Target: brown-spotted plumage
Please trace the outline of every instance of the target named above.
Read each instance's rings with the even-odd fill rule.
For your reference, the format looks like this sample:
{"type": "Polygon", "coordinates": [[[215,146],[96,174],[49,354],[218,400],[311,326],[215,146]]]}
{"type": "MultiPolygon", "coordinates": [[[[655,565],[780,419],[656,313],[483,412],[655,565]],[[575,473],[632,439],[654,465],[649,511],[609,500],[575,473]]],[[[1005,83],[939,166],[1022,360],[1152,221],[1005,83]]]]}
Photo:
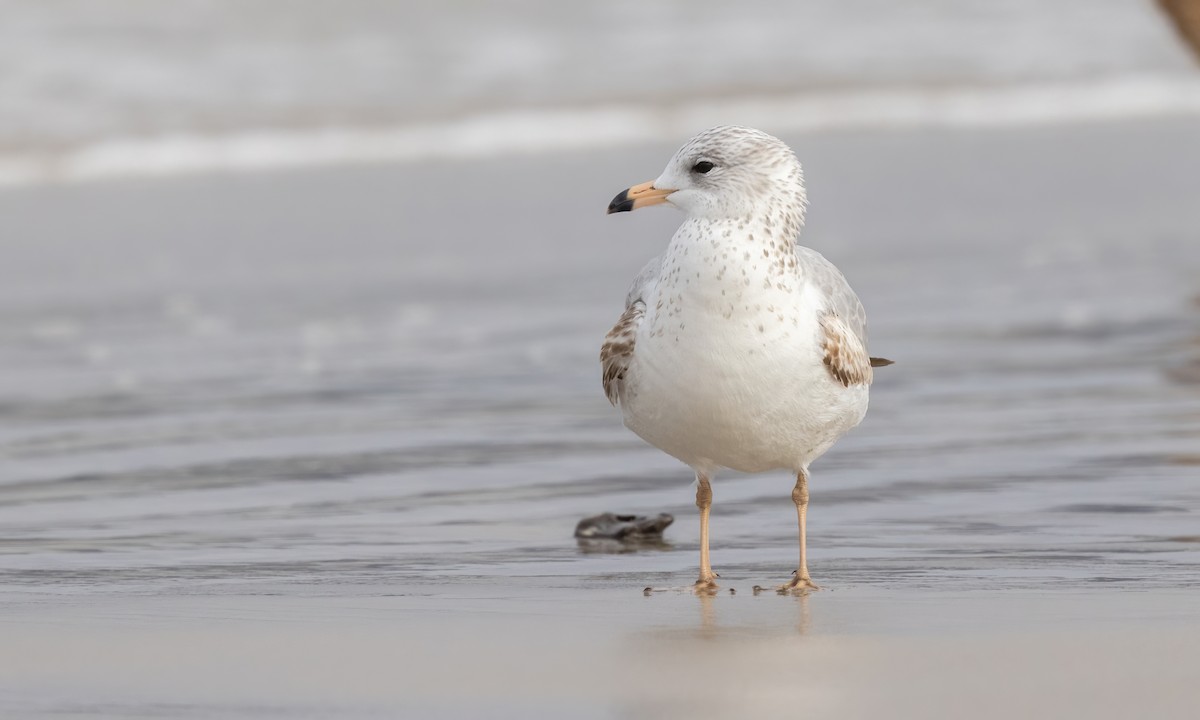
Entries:
{"type": "Polygon", "coordinates": [[[605,337],[600,353],[600,358],[602,369],[602,382],[606,397],[615,407],[619,400],[620,384],[633,356],[636,340],[636,330],[645,312],[645,305],[640,300],[629,305],[618,321],[605,337]]]}
{"type": "Polygon", "coordinates": [[[605,396],[623,412],[627,428],[695,469],[701,524],[701,566],[697,589],[714,590],[716,575],[709,564],[708,519],[712,501],[711,480],[722,467],[750,473],[785,468],[797,479],[792,492],[800,536],[800,563],[794,578],[779,589],[784,592],[814,589],[806,564],[806,518],[809,464],[864,418],[874,368],[891,363],[868,355],[865,309],[841,272],[818,252],[797,244],[807,205],[801,165],[784,142],[751,128],[724,126],[705,131],[682,146],[658,178],[623,191],[608,206],[611,214],[657,204],[674,205],[687,216],[663,254],[645,266],[627,295],[624,312],[604,340],[600,355],[605,396]]]}
{"type": "Polygon", "coordinates": [[[861,341],[835,313],[827,313],[821,317],[819,322],[823,336],[822,342],[823,362],[834,378],[844,386],[859,385],[869,385],[873,379],[873,375],[871,359],[861,341]]]}

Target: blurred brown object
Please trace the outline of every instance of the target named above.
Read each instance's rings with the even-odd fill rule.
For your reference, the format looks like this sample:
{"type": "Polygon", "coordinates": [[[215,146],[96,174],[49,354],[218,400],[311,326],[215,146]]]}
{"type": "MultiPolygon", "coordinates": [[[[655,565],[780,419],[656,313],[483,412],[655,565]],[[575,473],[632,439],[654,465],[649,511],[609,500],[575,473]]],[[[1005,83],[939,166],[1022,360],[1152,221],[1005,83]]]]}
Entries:
{"type": "Polygon", "coordinates": [[[1160,6],[1173,22],[1179,34],[1189,45],[1200,61],[1200,0],[1157,0],[1160,6]]]}

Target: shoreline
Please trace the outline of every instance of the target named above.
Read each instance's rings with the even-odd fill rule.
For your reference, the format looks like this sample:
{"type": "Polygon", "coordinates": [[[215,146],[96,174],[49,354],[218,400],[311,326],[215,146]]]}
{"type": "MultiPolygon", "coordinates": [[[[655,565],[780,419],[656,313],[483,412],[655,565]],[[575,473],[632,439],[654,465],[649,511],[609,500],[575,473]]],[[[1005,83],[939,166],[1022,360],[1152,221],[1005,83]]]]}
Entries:
{"type": "Polygon", "coordinates": [[[0,189],[91,182],[107,180],[280,171],[353,165],[411,164],[575,152],[597,152],[655,143],[668,143],[711,125],[733,123],[768,128],[777,134],[938,129],[1032,128],[1143,120],[1153,121],[1200,117],[1200,78],[1184,75],[1123,76],[1062,82],[934,87],[904,87],[693,99],[658,105],[616,103],[566,108],[535,108],[494,111],[432,121],[383,126],[256,129],[220,134],[173,132],[147,137],[101,139],[59,150],[0,153],[0,189]]]}
{"type": "Polygon", "coordinates": [[[1180,119],[1015,129],[821,132],[798,143],[814,205],[803,239],[843,267],[870,310],[872,351],[900,362],[876,379],[869,418],[814,467],[809,518],[811,570],[825,589],[807,598],[752,595],[749,587],[783,582],[796,559],[791,477],[722,475],[714,483],[713,564],[737,595],[641,594],[642,587],[688,585],[695,577],[697,526],[688,470],[625,432],[599,389],[595,354],[632,277],[679,223],[674,213],[605,217],[612,192],[655,171],[674,145],[504,159],[52,186],[0,193],[0,234],[8,239],[0,280],[3,427],[0,431],[0,625],[0,716],[27,718],[517,718],[892,717],[1191,717],[1200,657],[1196,463],[1200,393],[1171,374],[1171,353],[1196,349],[1200,211],[1192,156],[1198,127],[1180,119]],[[606,510],[676,515],[662,549],[628,554],[582,553],[570,533],[579,517],[606,510]]]}
{"type": "Polygon", "coordinates": [[[0,711],[15,716],[261,717],[266,714],[294,717],[423,717],[452,718],[525,716],[711,718],[781,712],[801,702],[809,717],[1009,717],[1018,712],[1030,717],[1120,718],[1139,710],[1158,718],[1186,718],[1193,709],[1194,669],[1200,661],[1200,618],[1189,593],[867,593],[833,590],[802,597],[736,595],[698,598],[682,591],[643,598],[635,588],[530,586],[519,582],[439,588],[436,582],[407,588],[381,584],[334,596],[301,595],[292,591],[112,598],[81,605],[66,596],[9,610],[0,661],[0,711]]]}

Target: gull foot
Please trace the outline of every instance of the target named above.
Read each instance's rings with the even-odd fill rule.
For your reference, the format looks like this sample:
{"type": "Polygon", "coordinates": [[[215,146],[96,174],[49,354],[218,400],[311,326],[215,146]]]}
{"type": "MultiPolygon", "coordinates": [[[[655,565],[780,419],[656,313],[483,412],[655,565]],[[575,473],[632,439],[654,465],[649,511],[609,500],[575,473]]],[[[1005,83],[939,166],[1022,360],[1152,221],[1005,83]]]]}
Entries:
{"type": "MultiPolygon", "coordinates": [[[[660,587],[654,587],[652,586],[643,588],[643,594],[648,597],[656,593],[671,592],[691,592],[697,595],[716,595],[720,589],[714,580],[720,576],[714,573],[709,578],[701,577],[692,586],[660,587]]],[[[735,589],[729,588],[729,594],[736,594],[735,589]]]]}
{"type": "Polygon", "coordinates": [[[821,588],[814,582],[813,582],[807,573],[796,572],[793,577],[789,582],[777,587],[776,592],[782,595],[792,594],[793,595],[803,595],[821,588]]]}
{"type": "Polygon", "coordinates": [[[715,581],[717,574],[713,573],[710,577],[702,575],[693,586],[693,591],[699,595],[714,595],[718,592],[719,588],[715,581]]]}

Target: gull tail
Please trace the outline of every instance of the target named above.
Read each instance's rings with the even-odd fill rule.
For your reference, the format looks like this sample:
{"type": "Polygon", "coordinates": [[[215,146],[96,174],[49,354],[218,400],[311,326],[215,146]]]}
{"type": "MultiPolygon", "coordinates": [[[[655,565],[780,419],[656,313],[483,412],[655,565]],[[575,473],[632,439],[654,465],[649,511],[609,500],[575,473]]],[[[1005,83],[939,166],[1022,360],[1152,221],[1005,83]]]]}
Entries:
{"type": "Polygon", "coordinates": [[[888,366],[894,364],[894,361],[884,358],[870,357],[870,364],[872,368],[879,367],[883,367],[888,366]]]}

